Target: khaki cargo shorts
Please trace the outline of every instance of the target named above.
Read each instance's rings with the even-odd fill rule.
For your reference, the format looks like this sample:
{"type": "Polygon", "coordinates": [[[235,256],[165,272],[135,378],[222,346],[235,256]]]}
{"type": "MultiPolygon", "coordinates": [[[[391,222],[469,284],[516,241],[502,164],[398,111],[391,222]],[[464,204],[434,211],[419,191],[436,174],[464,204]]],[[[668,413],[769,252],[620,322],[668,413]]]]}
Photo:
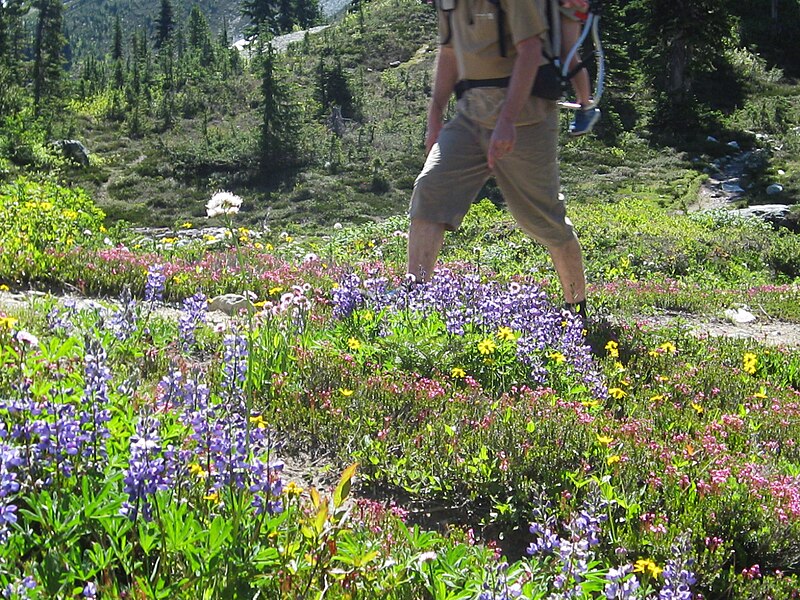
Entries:
{"type": "Polygon", "coordinates": [[[492,129],[481,125],[459,113],[443,127],[438,141],[433,147],[420,174],[416,179],[411,200],[410,217],[443,224],[449,230],[457,229],[488,178],[494,175],[510,212],[524,232],[546,246],[559,246],[576,238],[571,222],[567,219],[564,201],[559,199],[559,171],[557,159],[558,127],[558,113],[554,104],[542,121],[529,125],[518,125],[516,145],[513,151],[496,162],[494,172],[487,167],[487,152],[492,129]]]}

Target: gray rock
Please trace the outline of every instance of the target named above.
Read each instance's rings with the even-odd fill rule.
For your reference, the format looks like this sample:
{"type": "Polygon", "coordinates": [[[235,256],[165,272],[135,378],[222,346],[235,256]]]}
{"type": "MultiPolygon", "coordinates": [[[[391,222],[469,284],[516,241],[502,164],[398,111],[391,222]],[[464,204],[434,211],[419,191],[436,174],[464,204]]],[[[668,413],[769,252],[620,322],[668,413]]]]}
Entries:
{"type": "Polygon", "coordinates": [[[744,193],[745,190],[741,187],[739,183],[735,182],[722,182],[722,190],[727,193],[744,193]]]}
{"type": "Polygon", "coordinates": [[[730,148],[738,150],[740,147],[739,143],[735,141],[732,141],[727,144],[730,148]]]}
{"type": "Polygon", "coordinates": [[[784,189],[782,185],[777,183],[773,183],[766,188],[766,193],[769,195],[776,195],[781,193],[784,189]]]}
{"type": "Polygon", "coordinates": [[[732,322],[741,324],[750,323],[756,321],[757,317],[744,308],[739,308],[735,309],[728,309],[724,312],[726,319],[732,322]]]}
{"type": "Polygon", "coordinates": [[[231,316],[236,315],[243,311],[252,311],[255,307],[245,296],[237,294],[224,294],[215,297],[209,301],[208,311],[219,311],[231,316]]]}
{"type": "Polygon", "coordinates": [[[58,140],[53,142],[53,146],[60,151],[65,158],[85,167],[89,167],[89,152],[83,143],[77,140],[58,140]]]}
{"type": "Polygon", "coordinates": [[[800,228],[795,220],[789,217],[791,213],[790,206],[781,204],[769,204],[765,205],[755,205],[744,208],[730,211],[742,217],[755,218],[759,218],[769,223],[775,227],[784,227],[792,231],[798,232],[800,228]]]}

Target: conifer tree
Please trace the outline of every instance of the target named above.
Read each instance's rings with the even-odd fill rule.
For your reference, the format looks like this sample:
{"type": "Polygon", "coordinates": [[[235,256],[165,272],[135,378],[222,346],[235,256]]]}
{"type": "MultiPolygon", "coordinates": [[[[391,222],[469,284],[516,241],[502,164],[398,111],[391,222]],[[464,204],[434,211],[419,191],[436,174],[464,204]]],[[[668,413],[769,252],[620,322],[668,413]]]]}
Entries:
{"type": "Polygon", "coordinates": [[[156,22],[156,32],[155,45],[156,49],[160,49],[165,46],[170,38],[175,27],[175,23],[174,19],[172,6],[169,0],[161,0],[161,5],[158,18],[156,22]]]}
{"type": "Polygon", "coordinates": [[[262,63],[262,83],[261,87],[263,106],[263,116],[260,141],[260,165],[262,173],[267,173],[283,167],[296,161],[297,134],[298,128],[296,112],[288,91],[284,84],[279,80],[274,51],[268,44],[261,59],[262,63]]]}
{"type": "Polygon", "coordinates": [[[318,0],[296,0],[296,4],[294,9],[295,23],[302,29],[310,28],[319,22],[321,18],[321,12],[318,0]]]}
{"type": "Polygon", "coordinates": [[[117,61],[123,59],[123,47],[121,21],[118,14],[115,18],[112,49],[111,48],[111,54],[112,60],[117,61]]]}
{"type": "Polygon", "coordinates": [[[124,84],[123,51],[122,31],[120,18],[118,14],[115,18],[113,36],[113,41],[111,51],[111,57],[113,62],[114,72],[114,80],[115,90],[121,90],[124,84]]]}
{"type": "Polygon", "coordinates": [[[635,14],[640,33],[640,42],[643,47],[643,68],[656,88],[662,95],[662,116],[668,118],[675,116],[683,116],[692,111],[694,79],[701,72],[709,70],[716,61],[720,61],[732,32],[730,12],[724,2],[717,0],[634,0],[630,5],[635,14]]]}
{"type": "Polygon", "coordinates": [[[35,107],[39,108],[43,99],[47,97],[56,97],[61,87],[64,60],[63,51],[66,41],[62,31],[63,23],[63,0],[36,0],[33,5],[38,11],[34,42],[33,85],[35,107]]]}
{"type": "Polygon", "coordinates": [[[252,39],[267,32],[274,35],[276,24],[276,14],[278,10],[274,0],[243,0],[241,6],[242,14],[249,19],[249,23],[245,28],[245,35],[248,40],[252,39]]]}

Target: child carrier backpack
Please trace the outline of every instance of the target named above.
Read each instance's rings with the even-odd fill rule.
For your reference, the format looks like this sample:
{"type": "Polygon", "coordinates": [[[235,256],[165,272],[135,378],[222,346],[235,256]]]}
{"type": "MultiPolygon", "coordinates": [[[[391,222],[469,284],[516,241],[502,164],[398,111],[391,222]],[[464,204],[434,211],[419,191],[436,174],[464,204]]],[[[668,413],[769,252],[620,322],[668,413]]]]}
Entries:
{"type": "MultiPolygon", "coordinates": [[[[601,8],[600,0],[589,0],[590,8],[578,40],[562,63],[560,55],[561,39],[560,5],[559,0],[544,0],[546,5],[546,18],[548,25],[547,43],[543,44],[542,54],[544,59],[540,65],[532,89],[532,95],[550,100],[561,100],[573,77],[581,70],[587,68],[592,58],[583,59],[574,69],[569,70],[569,64],[591,33],[594,46],[594,55],[597,67],[595,91],[592,104],[588,109],[597,105],[603,92],[605,70],[604,65],[604,56],[599,31],[599,24],[601,8]]],[[[507,87],[510,77],[478,80],[460,80],[456,86],[456,93],[458,98],[467,90],[479,87],[507,87]]],[[[507,55],[505,28],[505,12],[499,0],[488,0],[497,10],[496,20],[501,57],[507,55]]],[[[456,0],[442,0],[441,9],[448,14],[455,9],[456,0]]],[[[561,101],[562,106],[572,108],[577,106],[561,101]]]]}

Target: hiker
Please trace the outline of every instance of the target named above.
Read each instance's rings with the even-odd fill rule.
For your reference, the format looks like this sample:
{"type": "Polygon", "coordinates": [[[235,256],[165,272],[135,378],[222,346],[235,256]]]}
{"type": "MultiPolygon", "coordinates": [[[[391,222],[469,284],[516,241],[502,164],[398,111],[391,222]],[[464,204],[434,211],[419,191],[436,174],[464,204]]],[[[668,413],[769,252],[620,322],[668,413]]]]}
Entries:
{"type": "MultiPolygon", "coordinates": [[[[601,115],[600,110],[592,105],[589,74],[585,67],[579,67],[581,59],[577,51],[573,56],[568,67],[569,71],[577,70],[570,80],[576,96],[576,101],[580,106],[568,128],[571,136],[580,136],[590,132],[601,115]]],[[[566,60],[571,50],[577,43],[581,33],[581,28],[588,15],[589,3],[585,0],[562,0],[560,4],[561,20],[561,60],[566,60]]]]}
{"type": "Polygon", "coordinates": [[[585,279],[581,249],[559,193],[559,175],[557,159],[558,109],[556,102],[530,95],[542,56],[542,37],[548,31],[540,0],[500,0],[499,8],[489,0],[437,0],[440,40],[436,60],[433,93],[427,113],[426,162],[414,185],[410,206],[411,221],[408,242],[408,271],[410,278],[419,283],[431,277],[447,230],[456,230],[487,179],[494,174],[512,215],[524,232],[547,247],[562,285],[566,307],[576,313],[585,314],[585,279]],[[444,125],[443,118],[451,94],[458,88],[461,94],[454,117],[444,125]]]}

